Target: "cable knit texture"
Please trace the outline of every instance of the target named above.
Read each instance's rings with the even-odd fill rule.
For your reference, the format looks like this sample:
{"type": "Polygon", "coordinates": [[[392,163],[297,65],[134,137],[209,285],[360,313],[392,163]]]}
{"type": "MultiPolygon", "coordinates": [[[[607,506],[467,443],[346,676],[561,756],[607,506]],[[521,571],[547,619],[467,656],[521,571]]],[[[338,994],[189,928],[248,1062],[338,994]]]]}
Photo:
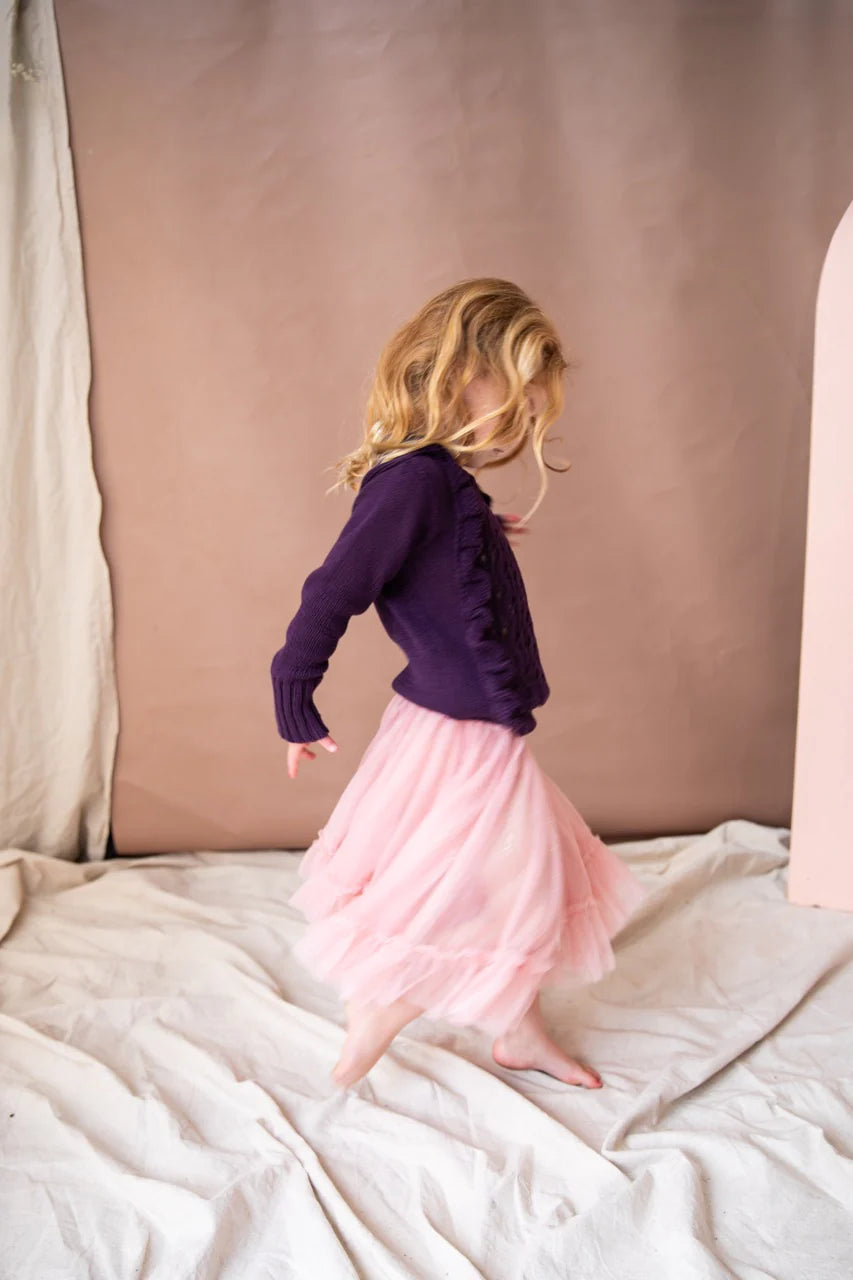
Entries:
{"type": "Polygon", "coordinates": [[[407,655],[407,665],[391,682],[392,689],[420,705],[458,719],[482,719],[502,724],[521,736],[537,725],[531,710],[545,703],[550,692],[540,659],[522,575],[500,519],[491,509],[491,499],[442,444],[432,443],[371,468],[363,477],[349,518],[325,560],[304,582],[300,604],[270,665],[279,735],[292,742],[314,742],[330,733],[312,697],[351,618],[374,604],[385,630],[407,655]]]}
{"type": "Polygon", "coordinates": [[[457,512],[457,568],[467,640],[492,708],[492,718],[521,734],[531,732],[536,723],[529,709],[545,703],[550,692],[541,664],[523,581],[517,561],[498,517],[491,510],[491,499],[480,490],[474,478],[454,463],[455,471],[450,472],[455,489],[457,512]]]}

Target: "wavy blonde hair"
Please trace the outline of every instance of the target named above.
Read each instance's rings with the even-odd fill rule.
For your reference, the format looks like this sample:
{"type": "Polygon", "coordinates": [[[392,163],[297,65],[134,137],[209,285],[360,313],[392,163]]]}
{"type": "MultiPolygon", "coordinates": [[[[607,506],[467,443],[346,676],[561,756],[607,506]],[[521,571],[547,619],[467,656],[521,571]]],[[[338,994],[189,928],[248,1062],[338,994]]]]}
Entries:
{"type": "Polygon", "coordinates": [[[376,464],[432,443],[442,443],[463,466],[476,470],[477,455],[497,447],[503,451],[499,459],[482,464],[487,467],[508,465],[530,441],[540,477],[539,495],[523,519],[527,522],[545,497],[548,471],[568,471],[572,465],[554,466],[543,457],[546,432],[564,406],[563,375],[571,367],[563,352],[557,333],[538,305],[516,284],[499,278],[483,277],[463,280],[432,297],[389,341],[381,353],[366,404],[362,444],[333,464],[339,478],[327,493],[341,486],[357,489],[365,472],[376,464]],[[506,396],[498,408],[469,421],[462,393],[475,376],[493,373],[506,396]],[[548,396],[542,413],[530,417],[524,389],[533,381],[544,387],[548,396]],[[494,418],[491,431],[478,443],[473,432],[494,418]]]}

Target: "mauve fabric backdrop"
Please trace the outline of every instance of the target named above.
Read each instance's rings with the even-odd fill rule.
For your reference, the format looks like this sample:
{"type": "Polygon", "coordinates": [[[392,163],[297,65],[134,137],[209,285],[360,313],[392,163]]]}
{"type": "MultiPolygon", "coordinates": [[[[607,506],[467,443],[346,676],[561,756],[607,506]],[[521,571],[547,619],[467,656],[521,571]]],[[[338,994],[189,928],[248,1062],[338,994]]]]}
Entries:
{"type": "MultiPolygon", "coordinates": [[[[321,561],[349,512],[352,494],[325,497],[333,459],[356,443],[365,392],[380,345],[430,294],[463,276],[494,274],[517,280],[551,313],[578,368],[549,457],[573,460],[571,473],[557,475],[519,553],[552,692],[530,743],[539,760],[604,838],[703,830],[729,816],[787,825],[790,815],[802,598],[815,292],[826,248],[853,189],[853,9],[849,3],[472,3],[342,0],[317,4],[58,0],[95,365],[91,415],[115,602],[120,728],[113,792],[113,834],[120,853],[196,848],[305,847],[330,811],[374,731],[403,659],[371,612],[352,621],[316,698],[341,749],[306,762],[291,782],[275,727],[268,669],[307,573],[321,561]]],[[[482,476],[498,510],[524,510],[536,490],[531,463],[482,476]]]]}

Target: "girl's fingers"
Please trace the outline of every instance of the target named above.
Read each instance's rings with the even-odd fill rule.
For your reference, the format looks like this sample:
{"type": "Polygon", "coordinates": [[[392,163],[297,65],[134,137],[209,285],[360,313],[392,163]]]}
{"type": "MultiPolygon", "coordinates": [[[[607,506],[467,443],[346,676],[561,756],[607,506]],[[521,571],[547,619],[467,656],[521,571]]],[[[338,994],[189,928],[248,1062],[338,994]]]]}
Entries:
{"type": "Polygon", "coordinates": [[[295,778],[297,775],[299,763],[303,755],[307,755],[312,758],[315,755],[302,744],[291,744],[291,748],[288,752],[288,760],[287,764],[289,777],[295,778]]]}
{"type": "MultiPolygon", "coordinates": [[[[317,753],[306,744],[301,743],[297,744],[291,744],[288,753],[288,776],[294,779],[297,774],[300,760],[304,757],[312,760],[316,759],[317,753]]],[[[329,752],[334,754],[338,749],[338,745],[330,735],[317,741],[329,752]]]]}

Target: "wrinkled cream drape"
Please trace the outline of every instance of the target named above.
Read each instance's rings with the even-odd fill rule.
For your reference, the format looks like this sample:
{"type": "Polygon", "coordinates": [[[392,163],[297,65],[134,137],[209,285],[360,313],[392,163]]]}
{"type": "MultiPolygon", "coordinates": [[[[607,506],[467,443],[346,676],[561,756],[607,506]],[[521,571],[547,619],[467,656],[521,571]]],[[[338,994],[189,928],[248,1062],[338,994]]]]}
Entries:
{"type": "Polygon", "coordinates": [[[109,828],[109,797],[117,732],[118,711],[113,662],[113,617],[108,571],[99,538],[102,499],[94,476],[87,406],[90,364],[81,252],[62,72],[53,7],[49,0],[6,3],[2,7],[2,117],[0,127],[0,843],[67,859],[104,856],[109,828]]]}

